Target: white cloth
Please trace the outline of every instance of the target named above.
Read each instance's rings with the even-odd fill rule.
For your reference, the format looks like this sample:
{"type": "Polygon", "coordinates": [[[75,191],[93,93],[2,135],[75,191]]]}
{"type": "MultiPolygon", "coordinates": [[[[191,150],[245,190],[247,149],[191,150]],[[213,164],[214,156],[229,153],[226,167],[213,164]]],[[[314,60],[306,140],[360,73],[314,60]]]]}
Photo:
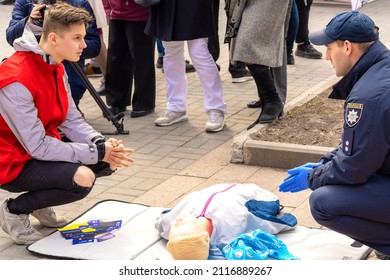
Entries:
{"type": "MultiPolygon", "coordinates": [[[[208,38],[203,38],[186,41],[191,60],[198,74],[201,81],[204,93],[204,107],[206,112],[212,109],[216,109],[222,111],[225,115],[227,112],[227,107],[223,99],[222,82],[216,65],[208,49],[207,42],[208,38]]],[[[167,109],[176,112],[184,112],[187,108],[187,79],[185,71],[184,41],[162,41],[165,50],[164,61],[164,73],[166,78],[167,98],[167,109]]]]}
{"type": "Polygon", "coordinates": [[[108,26],[107,16],[106,15],[103,5],[102,0],[88,0],[89,3],[92,8],[93,11],[95,16],[97,28],[103,28],[108,26]]]}

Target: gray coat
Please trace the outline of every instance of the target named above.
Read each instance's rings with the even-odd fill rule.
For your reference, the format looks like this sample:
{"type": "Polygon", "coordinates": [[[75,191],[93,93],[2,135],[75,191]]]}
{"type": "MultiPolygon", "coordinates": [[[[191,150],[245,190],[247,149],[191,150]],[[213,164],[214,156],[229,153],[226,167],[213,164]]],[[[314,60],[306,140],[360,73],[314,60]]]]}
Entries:
{"type": "Polygon", "coordinates": [[[238,30],[237,37],[233,38],[231,45],[231,57],[232,61],[240,61],[253,64],[265,65],[271,67],[278,67],[282,66],[284,52],[285,36],[285,24],[290,15],[288,14],[289,0],[246,0],[246,4],[242,14],[241,23],[238,30]]]}

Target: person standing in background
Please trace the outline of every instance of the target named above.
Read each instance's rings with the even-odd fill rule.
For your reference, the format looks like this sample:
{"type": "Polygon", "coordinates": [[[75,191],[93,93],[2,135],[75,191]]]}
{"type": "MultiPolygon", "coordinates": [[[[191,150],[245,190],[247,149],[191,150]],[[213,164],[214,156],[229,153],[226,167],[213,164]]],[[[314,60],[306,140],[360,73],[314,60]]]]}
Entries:
{"type": "Polygon", "coordinates": [[[105,81],[107,62],[107,48],[103,36],[103,28],[106,28],[108,26],[107,17],[103,5],[102,0],[88,0],[94,12],[96,20],[96,23],[101,44],[101,48],[99,53],[95,60],[97,64],[101,70],[103,77],[101,81],[101,86],[97,90],[98,95],[105,95],[105,81]]]}
{"type": "Polygon", "coordinates": [[[217,35],[217,29],[215,22],[213,7],[213,2],[209,0],[199,0],[195,1],[181,0],[163,0],[158,5],[151,7],[151,12],[145,32],[150,36],[160,38],[165,49],[164,64],[164,72],[166,80],[167,90],[167,103],[166,110],[162,117],[155,120],[155,125],[160,126],[168,126],[188,119],[187,112],[187,83],[185,70],[184,43],[187,42],[189,54],[192,62],[198,74],[202,84],[204,92],[204,107],[208,117],[206,124],[206,132],[213,132],[221,131],[225,124],[225,117],[227,110],[223,97],[222,83],[217,66],[208,48],[208,38],[217,35]]]}
{"type": "Polygon", "coordinates": [[[154,37],[146,35],[144,31],[149,15],[149,8],[140,6],[132,0],[125,1],[121,0],[102,0],[109,22],[108,50],[107,59],[107,69],[105,86],[106,88],[106,100],[110,110],[114,115],[126,111],[126,107],[131,105],[132,109],[130,116],[133,118],[141,117],[154,112],[156,95],[156,82],[154,62],[155,50],[155,41],[154,37]],[[133,79],[134,81],[134,92],[133,89],[133,79]]]}
{"type": "MultiPolygon", "coordinates": [[[[157,48],[158,56],[156,63],[156,68],[161,69],[164,73],[163,66],[163,59],[165,52],[165,50],[161,41],[159,38],[156,38],[156,44],[157,48]]],[[[196,71],[192,64],[191,64],[189,60],[187,60],[185,61],[186,65],[186,73],[191,73],[196,71]]]]}
{"type": "Polygon", "coordinates": [[[297,45],[296,52],[295,50],[295,55],[300,57],[312,59],[322,59],[322,53],[315,49],[310,42],[309,37],[309,19],[310,11],[313,1],[314,0],[295,0],[297,5],[299,17],[299,25],[298,30],[295,41],[297,45]]]}
{"type": "MultiPolygon", "coordinates": [[[[225,42],[231,42],[230,55],[232,62],[239,61],[245,62],[253,77],[256,83],[258,96],[261,101],[261,113],[255,122],[248,127],[248,130],[257,124],[268,123],[272,122],[282,116],[284,105],[283,100],[286,96],[286,92],[278,92],[273,74],[273,70],[281,70],[286,73],[286,38],[288,22],[290,17],[291,1],[278,0],[274,1],[268,0],[264,1],[250,0],[245,0],[238,2],[231,0],[227,3],[228,16],[227,29],[225,36],[225,42]]],[[[287,81],[280,85],[283,90],[287,84],[287,81]]],[[[284,80],[288,79],[286,75],[284,80]]]]}
{"type": "MultiPolygon", "coordinates": [[[[213,9],[217,34],[214,36],[209,37],[208,43],[208,47],[211,54],[213,58],[216,63],[219,58],[220,54],[220,45],[218,32],[219,28],[219,18],[220,0],[212,0],[213,4],[213,9]]],[[[237,62],[233,64],[229,61],[228,70],[230,74],[232,79],[232,83],[242,83],[247,81],[254,80],[250,73],[246,66],[244,62],[237,62]]],[[[217,64],[218,69],[220,72],[220,66],[221,65],[217,64]]],[[[230,48],[230,45],[227,47],[230,48]]]]}
{"type": "Polygon", "coordinates": [[[292,1],[291,13],[289,23],[286,40],[287,61],[288,66],[289,65],[294,65],[295,63],[293,52],[294,43],[296,38],[299,26],[299,15],[296,0],[292,1]]]}

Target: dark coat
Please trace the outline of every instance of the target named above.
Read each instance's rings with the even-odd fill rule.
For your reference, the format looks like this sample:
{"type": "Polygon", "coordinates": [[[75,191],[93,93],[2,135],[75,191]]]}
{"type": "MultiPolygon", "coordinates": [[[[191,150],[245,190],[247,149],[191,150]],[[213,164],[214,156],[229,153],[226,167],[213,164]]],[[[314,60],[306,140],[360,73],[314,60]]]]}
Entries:
{"type": "Polygon", "coordinates": [[[163,41],[183,41],[215,36],[217,35],[217,20],[214,16],[213,9],[213,0],[161,0],[161,3],[151,8],[151,12],[145,31],[146,34],[159,38],[163,41]]]}

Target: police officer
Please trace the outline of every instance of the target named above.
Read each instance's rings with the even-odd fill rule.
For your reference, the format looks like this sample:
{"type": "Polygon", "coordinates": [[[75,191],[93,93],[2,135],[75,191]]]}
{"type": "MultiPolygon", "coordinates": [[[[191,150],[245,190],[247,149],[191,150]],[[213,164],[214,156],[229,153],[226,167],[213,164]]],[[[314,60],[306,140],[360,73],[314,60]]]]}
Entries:
{"type": "Polygon", "coordinates": [[[279,187],[280,192],[295,192],[311,188],[312,192],[309,200],[312,216],[319,224],[356,240],[374,249],[378,257],[384,259],[390,259],[390,119],[390,51],[379,40],[379,29],[368,16],[356,10],[337,14],[324,29],[310,34],[310,40],[314,45],[326,45],[326,57],[332,64],[337,76],[343,77],[333,88],[330,98],[345,100],[344,129],[340,146],[322,158],[319,163],[310,163],[288,170],[289,175],[279,187]]]}

